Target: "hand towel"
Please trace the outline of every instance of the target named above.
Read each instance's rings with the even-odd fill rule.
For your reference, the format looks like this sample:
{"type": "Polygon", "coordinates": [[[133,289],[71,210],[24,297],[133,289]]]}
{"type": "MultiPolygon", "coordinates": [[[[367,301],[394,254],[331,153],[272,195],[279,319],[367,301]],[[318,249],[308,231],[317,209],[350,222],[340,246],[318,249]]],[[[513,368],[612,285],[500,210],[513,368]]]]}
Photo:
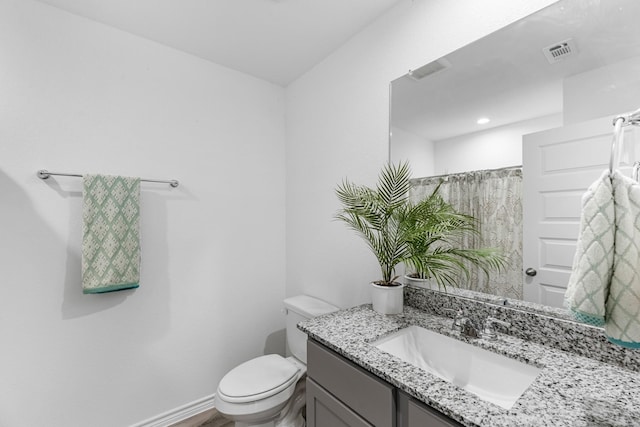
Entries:
{"type": "Polygon", "coordinates": [[[616,171],[612,175],[616,224],[613,274],[606,306],[606,314],[605,333],[610,341],[619,345],[632,348],[640,348],[640,184],[616,171]]]}
{"type": "Polygon", "coordinates": [[[565,304],[577,321],[597,326],[605,325],[606,309],[606,304],[613,268],[614,254],[615,220],[613,190],[609,171],[605,171],[598,180],[593,183],[582,197],[582,210],[580,224],[580,230],[572,271],[565,296],[565,304]]]}
{"type": "Polygon", "coordinates": [[[83,231],[82,254],[82,279],[83,293],[88,294],[109,292],[139,287],[140,248],[139,239],[139,197],[140,191],[139,178],[99,175],[83,175],[83,231]]]}

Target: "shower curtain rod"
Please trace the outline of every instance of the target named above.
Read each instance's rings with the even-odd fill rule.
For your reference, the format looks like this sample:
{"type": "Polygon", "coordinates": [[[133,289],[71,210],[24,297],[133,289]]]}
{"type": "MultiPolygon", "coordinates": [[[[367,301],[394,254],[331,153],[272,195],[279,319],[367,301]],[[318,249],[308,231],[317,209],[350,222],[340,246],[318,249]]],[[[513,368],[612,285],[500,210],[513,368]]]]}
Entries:
{"type": "Polygon", "coordinates": [[[425,177],[411,178],[410,181],[426,179],[446,178],[458,175],[463,175],[472,173],[485,172],[498,172],[512,170],[522,169],[522,165],[515,165],[509,166],[499,168],[491,169],[482,169],[470,171],[450,173],[447,174],[435,175],[425,177]]]}
{"type": "MultiPolygon", "coordinates": [[[[54,172],[50,172],[44,169],[42,169],[37,171],[37,177],[44,180],[53,175],[58,176],[83,177],[83,174],[77,174],[54,172]]],[[[144,182],[161,183],[168,183],[171,187],[175,188],[179,186],[179,180],[166,180],[144,179],[139,180],[144,182]]]]}

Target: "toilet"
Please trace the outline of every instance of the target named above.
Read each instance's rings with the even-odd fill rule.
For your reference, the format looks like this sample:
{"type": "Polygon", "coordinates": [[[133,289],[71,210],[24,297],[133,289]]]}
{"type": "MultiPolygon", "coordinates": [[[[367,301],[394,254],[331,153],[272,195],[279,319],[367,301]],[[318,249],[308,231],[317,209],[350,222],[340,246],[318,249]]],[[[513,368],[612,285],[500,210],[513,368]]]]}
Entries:
{"type": "Polygon", "coordinates": [[[301,321],[339,310],[339,308],[318,299],[305,295],[301,295],[288,298],[284,300],[286,319],[286,340],[292,356],[285,358],[277,354],[269,354],[252,359],[237,366],[227,373],[219,383],[214,400],[215,407],[221,414],[234,421],[236,427],[305,427],[305,421],[302,414],[305,405],[306,351],[307,335],[297,329],[296,325],[301,321]]]}

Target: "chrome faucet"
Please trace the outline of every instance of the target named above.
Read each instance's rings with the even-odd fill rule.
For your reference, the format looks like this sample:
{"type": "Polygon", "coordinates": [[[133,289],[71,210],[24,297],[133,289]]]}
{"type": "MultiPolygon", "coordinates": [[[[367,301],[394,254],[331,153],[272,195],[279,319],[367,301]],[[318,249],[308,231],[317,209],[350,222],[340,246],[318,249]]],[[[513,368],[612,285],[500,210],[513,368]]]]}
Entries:
{"type": "MultiPolygon", "coordinates": [[[[460,332],[462,336],[473,338],[481,338],[480,330],[476,326],[472,320],[464,315],[462,309],[458,309],[455,313],[454,319],[452,323],[451,329],[460,332]]],[[[444,310],[454,312],[454,310],[448,309],[444,310]]]]}
{"type": "Polygon", "coordinates": [[[457,310],[446,308],[442,309],[446,312],[454,314],[453,319],[453,321],[451,325],[451,330],[460,330],[460,320],[464,317],[462,309],[457,309],[457,310]]]}
{"type": "Polygon", "coordinates": [[[485,320],[484,324],[484,328],[482,332],[483,336],[489,339],[494,339],[498,336],[494,328],[496,324],[508,329],[511,325],[510,323],[500,320],[495,317],[497,314],[497,310],[494,308],[491,315],[485,320]]]}
{"type": "Polygon", "coordinates": [[[480,330],[476,326],[471,319],[467,317],[463,317],[460,321],[460,331],[463,336],[471,338],[480,338],[481,336],[480,330]]]}
{"type": "Polygon", "coordinates": [[[506,328],[511,327],[510,323],[500,320],[496,318],[497,311],[494,307],[490,316],[485,319],[482,330],[476,326],[474,322],[471,319],[464,315],[462,309],[455,310],[449,309],[443,309],[446,311],[455,313],[451,328],[453,330],[460,332],[461,335],[470,338],[478,338],[485,337],[489,339],[494,339],[498,337],[494,327],[496,324],[506,328]]]}

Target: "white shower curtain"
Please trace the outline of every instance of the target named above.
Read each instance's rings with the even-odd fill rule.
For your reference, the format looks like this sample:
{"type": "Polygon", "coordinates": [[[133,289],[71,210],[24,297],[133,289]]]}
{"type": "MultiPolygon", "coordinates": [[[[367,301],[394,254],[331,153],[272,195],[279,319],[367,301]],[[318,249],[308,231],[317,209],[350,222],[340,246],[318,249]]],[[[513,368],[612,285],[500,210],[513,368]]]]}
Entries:
{"type": "Polygon", "coordinates": [[[507,258],[507,266],[500,272],[492,272],[488,281],[482,271],[476,268],[471,268],[471,279],[466,279],[461,273],[458,287],[510,298],[523,299],[522,258],[522,167],[513,167],[504,169],[475,171],[434,177],[420,178],[411,180],[410,198],[414,201],[420,200],[430,195],[438,184],[443,182],[438,193],[459,212],[473,216],[478,222],[479,236],[474,236],[461,243],[466,247],[473,248],[489,247],[500,249],[507,258]]]}

